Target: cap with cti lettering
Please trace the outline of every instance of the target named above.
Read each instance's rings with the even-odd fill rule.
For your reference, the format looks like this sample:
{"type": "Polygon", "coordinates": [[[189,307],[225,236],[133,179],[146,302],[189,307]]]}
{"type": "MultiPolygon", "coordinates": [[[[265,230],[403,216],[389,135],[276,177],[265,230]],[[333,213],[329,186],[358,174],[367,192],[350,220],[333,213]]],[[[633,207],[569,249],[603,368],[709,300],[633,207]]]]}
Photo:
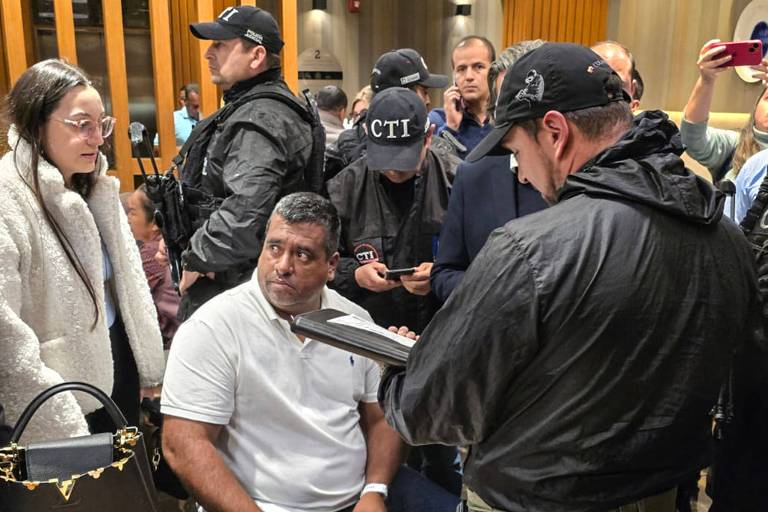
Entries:
{"type": "Polygon", "coordinates": [[[420,168],[422,151],[425,139],[430,126],[425,105],[416,93],[408,89],[400,87],[394,87],[383,90],[375,95],[368,109],[365,121],[368,139],[367,148],[367,167],[372,170],[383,171],[387,170],[404,171],[414,171],[420,168]]]}

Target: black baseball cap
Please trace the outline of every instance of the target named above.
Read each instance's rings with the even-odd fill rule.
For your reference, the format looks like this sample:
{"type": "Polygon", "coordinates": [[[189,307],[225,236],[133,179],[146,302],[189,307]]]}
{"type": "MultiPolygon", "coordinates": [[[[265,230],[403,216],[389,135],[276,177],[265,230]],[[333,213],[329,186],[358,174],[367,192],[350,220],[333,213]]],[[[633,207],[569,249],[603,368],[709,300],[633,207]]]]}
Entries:
{"type": "Polygon", "coordinates": [[[402,171],[411,171],[418,170],[420,166],[420,158],[427,132],[430,126],[425,105],[416,93],[404,87],[391,87],[375,95],[368,109],[365,121],[367,132],[367,165],[369,169],[379,171],[391,170],[402,171]]]}
{"type": "Polygon", "coordinates": [[[449,83],[449,79],[446,75],[430,74],[423,58],[417,51],[409,48],[404,48],[384,53],[377,61],[371,73],[371,86],[375,94],[391,87],[405,87],[415,83],[428,88],[445,88],[449,83]]]}
{"type": "Polygon", "coordinates": [[[467,157],[467,161],[474,162],[486,155],[509,154],[500,144],[515,122],[543,117],[548,111],[570,112],[603,105],[617,101],[628,101],[632,100],[623,89],[621,79],[599,55],[584,46],[565,43],[546,43],[521,57],[507,72],[502,84],[496,105],[494,129],[483,139],[467,157]]]}
{"type": "Polygon", "coordinates": [[[225,8],[214,22],[205,22],[190,24],[190,30],[195,37],[206,40],[227,40],[242,37],[256,44],[264,46],[270,54],[278,54],[285,43],[281,40],[278,26],[272,15],[267,11],[251,6],[238,6],[225,8]]]}

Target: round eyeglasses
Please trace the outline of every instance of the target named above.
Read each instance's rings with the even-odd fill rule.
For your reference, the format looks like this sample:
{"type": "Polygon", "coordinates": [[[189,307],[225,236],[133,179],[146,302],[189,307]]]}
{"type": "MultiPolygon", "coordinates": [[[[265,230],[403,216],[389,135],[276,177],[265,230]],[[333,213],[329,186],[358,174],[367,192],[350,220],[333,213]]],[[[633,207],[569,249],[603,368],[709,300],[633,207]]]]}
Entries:
{"type": "Polygon", "coordinates": [[[90,119],[73,120],[64,118],[62,119],[53,118],[56,120],[63,123],[77,128],[80,136],[82,139],[86,140],[94,136],[99,129],[102,138],[107,138],[113,132],[116,121],[115,117],[103,117],[100,121],[96,122],[90,119]]]}

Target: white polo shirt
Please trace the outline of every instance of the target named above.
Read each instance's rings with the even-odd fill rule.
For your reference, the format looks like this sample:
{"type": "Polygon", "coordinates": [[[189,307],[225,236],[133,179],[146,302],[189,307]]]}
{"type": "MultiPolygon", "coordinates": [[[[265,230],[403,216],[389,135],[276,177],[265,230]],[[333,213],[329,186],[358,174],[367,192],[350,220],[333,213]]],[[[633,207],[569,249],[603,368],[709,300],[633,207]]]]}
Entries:
{"type": "MultiPolygon", "coordinates": [[[[378,365],[370,360],[309,339],[303,343],[290,331],[288,322],[279,317],[263,295],[254,274],[253,279],[210,300],[179,328],[171,348],[162,391],[162,414],[224,426],[216,445],[225,462],[245,489],[265,511],[337,511],[354,503],[362,490],[367,456],[365,439],[359,424],[358,402],[376,402],[380,374],[378,365]]],[[[326,287],[322,295],[322,307],[333,308],[371,320],[365,310],[326,287]]]]}

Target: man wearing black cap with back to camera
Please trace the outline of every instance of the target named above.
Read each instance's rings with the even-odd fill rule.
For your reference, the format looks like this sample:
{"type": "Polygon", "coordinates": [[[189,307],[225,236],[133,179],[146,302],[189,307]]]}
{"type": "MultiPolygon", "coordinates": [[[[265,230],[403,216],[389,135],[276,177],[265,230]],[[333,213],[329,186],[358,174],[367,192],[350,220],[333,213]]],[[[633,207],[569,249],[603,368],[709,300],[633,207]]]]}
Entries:
{"type": "MultiPolygon", "coordinates": [[[[332,286],[344,296],[365,308],[380,326],[407,326],[419,334],[440,306],[431,290],[429,278],[448,201],[450,185],[460,160],[451,154],[430,146],[432,127],[428,122],[426,106],[415,92],[400,87],[387,89],[375,95],[367,113],[365,124],[368,135],[368,152],[327,183],[329,198],[338,211],[341,223],[340,259],[332,286]],[[391,270],[409,269],[405,275],[391,275],[391,270]]],[[[438,446],[412,452],[409,464],[457,496],[462,485],[456,449],[438,446]]]]}
{"type": "Polygon", "coordinates": [[[710,463],[711,437],[709,412],[716,401],[732,355],[753,333],[752,319],[758,319],[756,281],[749,248],[735,224],[722,220],[723,196],[683,166],[679,133],[663,112],[650,111],[633,118],[619,77],[593,51],[577,45],[548,43],[522,57],[505,75],[496,112],[497,125],[468,158],[473,161],[487,154],[513,153],[519,163],[519,180],[531,183],[552,206],[495,230],[457,288],[412,349],[406,368],[390,368],[383,377],[379,397],[388,420],[408,443],[441,443],[472,446],[465,467],[469,509],[475,511],[577,512],[614,510],[673,511],[677,482],[710,463]]]}
{"type": "Polygon", "coordinates": [[[224,92],[225,106],[198,125],[182,151],[186,159],[181,172],[183,181],[222,201],[207,219],[200,219],[201,226],[192,236],[189,247],[182,256],[184,270],[180,285],[182,296],[180,317],[184,319],[211,297],[250,278],[260,252],[266,222],[277,200],[288,193],[312,188],[311,183],[319,179],[309,175],[317,169],[313,156],[313,131],[308,108],[293,95],[281,77],[279,53],[283,45],[276,22],[268,12],[250,5],[226,8],[214,22],[191,24],[190,29],[195,37],[213,41],[205,54],[213,80],[224,92]]]}
{"type": "MultiPolygon", "coordinates": [[[[370,83],[374,96],[381,91],[394,87],[404,87],[416,93],[428,110],[430,103],[429,88],[445,88],[449,83],[449,78],[444,75],[430,73],[422,56],[415,50],[406,48],[387,52],[380,56],[373,68],[370,83]]],[[[365,113],[356,122],[354,126],[340,134],[336,142],[329,146],[326,152],[326,180],[329,180],[345,167],[366,154],[367,136],[364,129],[365,113]]],[[[456,153],[456,148],[447,140],[433,136],[430,143],[444,150],[456,153]]]]}

